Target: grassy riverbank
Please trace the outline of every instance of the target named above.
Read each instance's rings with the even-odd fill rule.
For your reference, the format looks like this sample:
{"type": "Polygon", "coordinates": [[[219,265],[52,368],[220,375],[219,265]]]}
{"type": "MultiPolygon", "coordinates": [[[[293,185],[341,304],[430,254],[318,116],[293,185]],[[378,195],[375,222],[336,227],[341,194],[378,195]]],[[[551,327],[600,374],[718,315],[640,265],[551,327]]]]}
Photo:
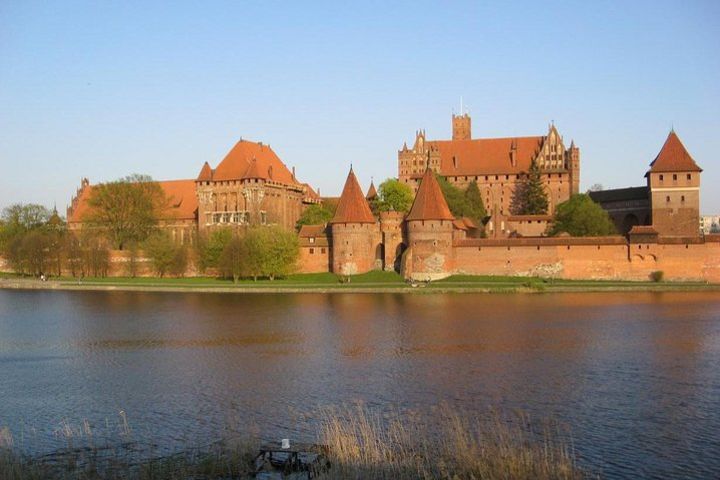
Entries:
{"type": "Polygon", "coordinates": [[[168,278],[134,278],[124,277],[75,279],[71,278],[54,278],[47,282],[6,273],[0,275],[0,288],[35,289],[91,290],[170,291],[225,292],[363,292],[367,293],[386,292],[440,293],[449,292],[574,292],[629,291],[720,291],[720,285],[701,282],[672,282],[544,279],[533,277],[455,275],[441,280],[427,283],[420,282],[410,286],[395,272],[374,271],[365,274],[342,278],[332,273],[298,274],[275,280],[241,280],[235,283],[229,280],[206,277],[168,278]]]}
{"type": "MultiPolygon", "coordinates": [[[[560,439],[565,436],[558,427],[546,423],[540,428],[531,427],[531,419],[522,413],[506,417],[493,412],[470,416],[441,406],[426,414],[382,414],[361,406],[325,410],[320,416],[317,443],[325,445],[331,468],[320,479],[396,479],[400,480],[429,479],[578,479],[591,477],[578,466],[571,444],[560,439]]],[[[201,451],[195,450],[136,463],[128,462],[126,456],[105,452],[102,456],[85,451],[83,457],[76,454],[35,459],[16,455],[10,450],[0,448],[0,478],[7,480],[73,479],[156,480],[183,479],[252,479],[253,459],[259,448],[259,443],[245,440],[241,442],[223,441],[201,451]]]]}

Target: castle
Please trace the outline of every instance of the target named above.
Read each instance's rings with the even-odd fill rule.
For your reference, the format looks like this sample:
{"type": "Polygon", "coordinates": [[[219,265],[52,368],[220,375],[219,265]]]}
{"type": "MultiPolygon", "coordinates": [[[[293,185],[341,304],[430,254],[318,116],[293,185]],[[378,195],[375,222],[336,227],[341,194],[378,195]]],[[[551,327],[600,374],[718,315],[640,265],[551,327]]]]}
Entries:
{"type": "MultiPolygon", "coordinates": [[[[663,271],[668,279],[720,281],[720,235],[701,235],[698,229],[700,176],[701,170],[672,130],[646,175],[647,209],[643,224],[632,225],[626,236],[588,237],[584,238],[564,236],[555,237],[475,238],[468,236],[468,220],[453,218],[434,173],[444,173],[441,154],[438,161],[432,162],[432,146],[423,146],[424,134],[418,133],[418,143],[412,151],[405,148],[400,152],[430,152],[431,159],[424,167],[410,163],[407,157],[401,157],[401,168],[405,168],[405,182],[416,184],[416,195],[409,213],[383,212],[375,218],[352,169],[347,177],[335,216],[328,225],[304,226],[300,231],[302,269],[306,272],[330,271],[344,275],[362,273],[375,269],[398,270],[407,278],[415,280],[435,280],[454,274],[537,276],[572,279],[609,279],[646,280],[655,272],[663,271]]],[[[580,157],[573,145],[563,156],[566,160],[580,157]]]]}
{"type": "Polygon", "coordinates": [[[405,144],[398,152],[398,178],[416,191],[427,165],[434,172],[443,176],[451,183],[463,189],[471,182],[477,183],[490,219],[487,225],[487,233],[492,237],[506,237],[519,230],[523,232],[521,225],[529,221],[540,221],[542,225],[531,233],[537,234],[544,231],[557,205],[569,199],[571,195],[579,193],[580,163],[580,151],[573,141],[567,149],[554,124],[550,124],[547,135],[503,138],[472,138],[470,114],[452,115],[452,140],[427,140],[424,130],[417,131],[412,149],[405,144]],[[526,177],[534,161],[541,171],[541,178],[548,197],[548,215],[544,218],[529,219],[522,215],[516,201],[516,190],[526,177]]]}
{"type": "MultiPolygon", "coordinates": [[[[553,124],[545,136],[490,139],[471,139],[470,115],[453,116],[453,140],[426,141],[424,132],[418,132],[412,150],[405,145],[398,153],[399,179],[415,189],[415,196],[410,212],[382,212],[375,217],[367,199],[378,195],[373,184],[365,195],[351,167],[334,215],[328,225],[304,225],[299,232],[301,272],[332,272],[347,276],[377,269],[394,270],[412,280],[435,280],[454,274],[513,275],[579,279],[623,279],[646,280],[653,271],[664,270],[667,279],[720,281],[720,235],[701,235],[698,228],[700,176],[701,171],[673,130],[646,174],[647,186],[592,193],[595,200],[606,208],[625,235],[585,238],[542,236],[552,216],[516,216],[512,205],[513,192],[534,161],[540,168],[551,211],[579,190],[579,150],[572,141],[568,149],[553,124]],[[460,187],[476,181],[489,211],[489,238],[475,238],[471,220],[453,217],[434,174],[438,173],[460,187]]],[[[305,207],[323,201],[309,185],[298,180],[268,145],[242,140],[236,144],[214,170],[206,161],[196,179],[159,182],[169,200],[160,223],[178,242],[191,243],[195,236],[222,226],[240,228],[249,225],[276,224],[292,230],[305,207]]],[[[81,228],[89,210],[88,202],[93,188],[85,179],[68,209],[68,224],[71,229],[81,228]]]]}
{"type": "MultiPolygon", "coordinates": [[[[308,184],[299,182],[295,176],[295,169],[289,170],[269,145],[240,139],[214,170],[206,161],[196,179],[167,181],[158,181],[168,200],[168,204],[161,214],[160,224],[178,243],[192,243],[196,235],[205,233],[217,227],[240,227],[253,225],[276,224],[288,229],[293,229],[303,209],[308,205],[320,202],[320,197],[308,184]]],[[[93,187],[87,179],[83,179],[66,213],[69,229],[79,229],[87,221],[93,187]]]]}

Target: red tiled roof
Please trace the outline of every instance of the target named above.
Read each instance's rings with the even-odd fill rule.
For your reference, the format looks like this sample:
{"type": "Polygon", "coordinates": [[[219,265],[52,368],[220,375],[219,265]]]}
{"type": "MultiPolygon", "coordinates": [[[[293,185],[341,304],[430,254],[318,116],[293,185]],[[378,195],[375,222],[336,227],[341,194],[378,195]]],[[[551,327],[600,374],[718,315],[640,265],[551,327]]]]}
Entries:
{"type": "Polygon", "coordinates": [[[367,201],[362,192],[361,188],[351,167],[337,207],[336,211],[331,223],[375,223],[376,220],[372,213],[367,201]]]}
{"type": "Polygon", "coordinates": [[[206,161],[203,166],[199,175],[198,176],[197,181],[208,181],[212,180],[213,172],[208,162],[206,161]]]}
{"type": "Polygon", "coordinates": [[[303,198],[307,201],[318,202],[322,201],[320,197],[314,189],[307,183],[303,183],[302,185],[306,188],[305,193],[305,198],[303,198]]]}
{"type": "Polygon", "coordinates": [[[366,198],[369,200],[376,198],[378,194],[373,182],[372,180],[370,186],[366,195],[366,198]]]}
{"type": "MultiPolygon", "coordinates": [[[[158,182],[167,197],[168,204],[160,216],[160,220],[180,219],[195,219],[198,203],[195,187],[195,180],[174,180],[172,181],[162,181],[158,182]]],[[[86,217],[91,209],[89,204],[89,200],[95,187],[88,184],[81,192],[76,205],[71,214],[67,218],[68,223],[80,223],[86,220],[86,217]]]]}
{"type": "Polygon", "coordinates": [[[290,185],[297,185],[298,183],[285,165],[268,145],[242,140],[235,145],[220,163],[214,171],[213,181],[238,180],[245,178],[257,178],[290,185]]]}
{"type": "Polygon", "coordinates": [[[408,220],[454,220],[440,187],[433,173],[430,169],[426,169],[420,184],[412,206],[409,213],[406,218],[408,220]]]}
{"type": "Polygon", "coordinates": [[[198,201],[195,184],[195,180],[173,180],[171,181],[164,181],[158,182],[168,198],[168,206],[161,215],[161,219],[167,219],[171,218],[180,219],[194,219],[198,208],[198,201]]]}
{"type": "Polygon", "coordinates": [[[302,238],[315,237],[322,237],[327,236],[326,229],[327,225],[324,224],[320,225],[302,225],[298,234],[298,236],[302,238]]]}
{"type": "Polygon", "coordinates": [[[532,136],[530,137],[498,138],[463,140],[443,140],[426,142],[432,147],[436,147],[440,153],[440,171],[443,176],[499,174],[515,174],[528,171],[532,160],[540,150],[546,137],[540,136],[532,136]],[[513,146],[515,146],[516,156],[514,166],[511,157],[513,146]]]}
{"type": "Polygon", "coordinates": [[[650,165],[650,172],[669,172],[678,171],[682,172],[693,171],[701,172],[702,170],[695,162],[685,148],[673,129],[668,136],[660,152],[650,165]]]}

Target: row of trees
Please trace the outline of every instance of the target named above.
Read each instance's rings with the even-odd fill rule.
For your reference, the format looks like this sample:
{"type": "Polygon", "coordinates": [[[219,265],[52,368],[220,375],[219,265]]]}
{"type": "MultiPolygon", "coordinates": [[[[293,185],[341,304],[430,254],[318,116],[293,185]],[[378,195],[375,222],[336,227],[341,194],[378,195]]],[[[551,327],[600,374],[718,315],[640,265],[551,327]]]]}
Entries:
{"type": "Polygon", "coordinates": [[[260,276],[271,280],[289,275],[296,270],[299,257],[299,245],[297,235],[277,226],[259,226],[250,228],[243,231],[235,231],[231,229],[221,229],[211,232],[209,236],[199,243],[199,258],[200,268],[204,270],[215,269],[225,278],[231,278],[236,282],[241,278],[252,278],[256,281],[260,276]]]}
{"type": "Polygon", "coordinates": [[[104,240],[93,232],[84,232],[80,234],[69,233],[64,222],[55,211],[52,212],[42,205],[32,204],[16,204],[4,209],[0,221],[0,253],[7,259],[14,271],[22,274],[33,275],[49,274],[60,275],[63,270],[68,270],[75,276],[106,276],[109,263],[109,251],[104,240]]]}

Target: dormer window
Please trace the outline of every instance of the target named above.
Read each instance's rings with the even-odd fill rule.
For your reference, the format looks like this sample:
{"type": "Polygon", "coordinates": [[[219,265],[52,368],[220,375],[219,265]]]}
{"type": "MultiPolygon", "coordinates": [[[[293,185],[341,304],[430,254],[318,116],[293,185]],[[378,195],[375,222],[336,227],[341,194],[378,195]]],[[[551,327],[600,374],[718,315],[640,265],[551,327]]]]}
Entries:
{"type": "Polygon", "coordinates": [[[315,242],[315,237],[310,237],[309,239],[309,243],[314,244],[315,242]]]}

